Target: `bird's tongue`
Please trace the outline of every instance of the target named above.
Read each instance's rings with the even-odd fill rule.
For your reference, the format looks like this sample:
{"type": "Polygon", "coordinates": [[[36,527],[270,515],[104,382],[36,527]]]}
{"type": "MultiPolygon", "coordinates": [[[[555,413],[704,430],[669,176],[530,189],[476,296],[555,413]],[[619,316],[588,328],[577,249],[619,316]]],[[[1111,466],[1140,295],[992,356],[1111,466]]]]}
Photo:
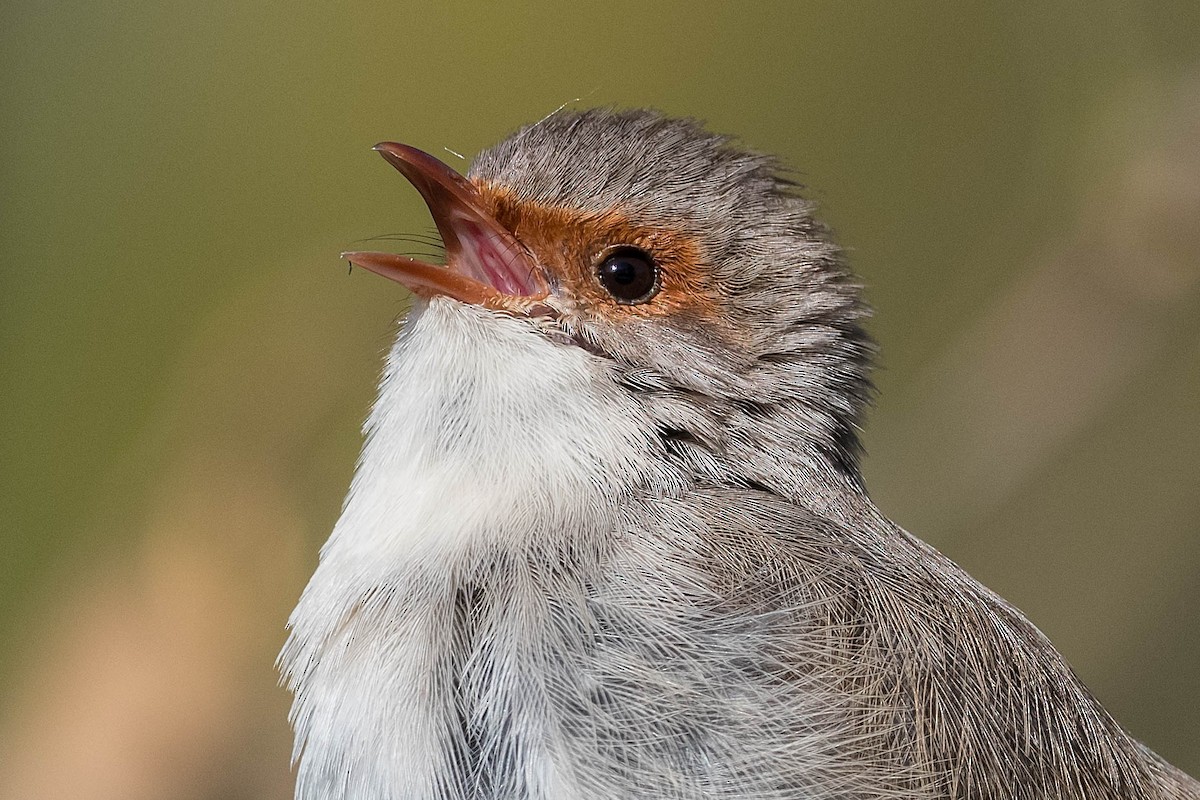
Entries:
{"type": "Polygon", "coordinates": [[[512,308],[516,299],[539,300],[547,295],[547,284],[543,273],[523,246],[482,207],[475,186],[435,157],[407,145],[385,142],[374,148],[412,182],[425,199],[443,240],[447,255],[447,266],[435,265],[394,254],[373,252],[348,252],[341,254],[351,263],[401,283],[415,293],[424,296],[445,295],[464,302],[495,307],[512,308]]]}

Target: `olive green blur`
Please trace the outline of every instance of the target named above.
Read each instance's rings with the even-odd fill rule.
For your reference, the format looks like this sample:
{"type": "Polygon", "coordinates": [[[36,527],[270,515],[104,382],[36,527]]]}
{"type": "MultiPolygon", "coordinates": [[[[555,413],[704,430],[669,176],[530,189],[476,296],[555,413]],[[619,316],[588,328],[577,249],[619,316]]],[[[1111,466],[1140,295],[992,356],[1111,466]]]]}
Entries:
{"type": "Polygon", "coordinates": [[[881,348],[880,398],[865,430],[867,481],[879,506],[1024,610],[1051,637],[1110,710],[1139,737],[1187,772],[1200,773],[1200,6],[1194,0],[944,4],[871,2],[504,4],[8,1],[0,11],[0,658],[0,798],[289,798],[287,701],[271,666],[290,610],[340,509],[384,350],[407,303],[401,287],[338,262],[344,248],[430,252],[427,245],[371,237],[434,233],[419,195],[369,148],[383,138],[415,144],[452,164],[563,105],[651,106],[700,119],[788,162],[820,205],[868,288],[881,348]]]}

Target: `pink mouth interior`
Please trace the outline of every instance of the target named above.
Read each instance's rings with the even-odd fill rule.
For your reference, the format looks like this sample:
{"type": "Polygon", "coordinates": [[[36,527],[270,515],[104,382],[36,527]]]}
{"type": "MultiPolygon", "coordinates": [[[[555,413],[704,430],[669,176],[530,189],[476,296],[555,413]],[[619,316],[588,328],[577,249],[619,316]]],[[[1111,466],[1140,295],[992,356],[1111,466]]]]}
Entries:
{"type": "Polygon", "coordinates": [[[453,228],[462,250],[452,256],[450,267],[466,275],[489,285],[501,293],[516,296],[534,296],[542,292],[534,276],[530,255],[482,226],[476,220],[456,215],[453,228]]]}

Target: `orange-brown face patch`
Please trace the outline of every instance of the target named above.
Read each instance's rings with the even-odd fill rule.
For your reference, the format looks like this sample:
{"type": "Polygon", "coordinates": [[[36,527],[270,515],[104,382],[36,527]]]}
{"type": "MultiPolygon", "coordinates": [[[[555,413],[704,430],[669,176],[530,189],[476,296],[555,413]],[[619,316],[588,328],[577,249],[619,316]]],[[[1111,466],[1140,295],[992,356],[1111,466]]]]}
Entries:
{"type": "Polygon", "coordinates": [[[689,317],[721,327],[718,296],[694,238],[682,231],[636,224],[619,209],[596,214],[517,199],[504,187],[477,182],[483,208],[535,255],[538,261],[578,304],[581,310],[618,322],[631,316],[650,317],[664,316],[689,317]],[[648,302],[632,305],[619,304],[599,283],[596,271],[603,253],[616,245],[634,246],[650,254],[660,270],[660,291],[648,302]]]}

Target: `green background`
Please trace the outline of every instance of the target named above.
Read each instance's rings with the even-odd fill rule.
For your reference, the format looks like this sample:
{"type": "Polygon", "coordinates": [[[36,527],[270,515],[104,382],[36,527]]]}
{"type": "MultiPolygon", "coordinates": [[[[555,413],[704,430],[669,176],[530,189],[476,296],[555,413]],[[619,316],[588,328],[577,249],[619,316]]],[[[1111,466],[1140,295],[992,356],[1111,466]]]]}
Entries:
{"type": "Polygon", "coordinates": [[[271,668],[287,615],[340,508],[378,368],[405,299],[398,287],[338,262],[338,252],[369,236],[431,230],[418,195],[368,148],[381,138],[408,142],[459,164],[444,148],[469,155],[564,104],[645,106],[697,117],[795,165],[869,286],[882,354],[879,401],[866,429],[868,483],[881,507],[1028,612],[1120,720],[1180,767],[1200,773],[1200,104],[1200,8],[1194,2],[778,3],[272,4],[268,3],[7,2],[0,11],[0,730],[0,796],[16,798],[282,798],[290,795],[286,701],[271,668]]]}

